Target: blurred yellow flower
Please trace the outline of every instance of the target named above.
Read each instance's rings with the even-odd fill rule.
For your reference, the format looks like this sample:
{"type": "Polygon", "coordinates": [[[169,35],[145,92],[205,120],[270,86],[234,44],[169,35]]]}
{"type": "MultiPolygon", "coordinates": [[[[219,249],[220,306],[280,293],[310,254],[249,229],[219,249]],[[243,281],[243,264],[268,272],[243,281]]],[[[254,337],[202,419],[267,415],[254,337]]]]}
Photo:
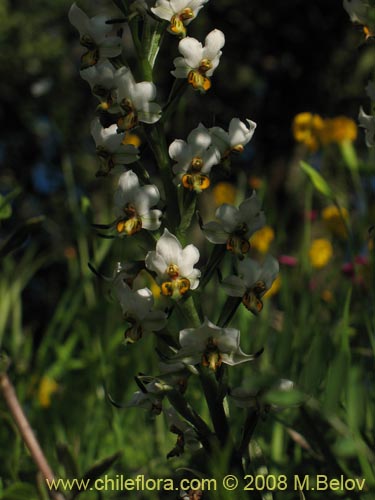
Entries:
{"type": "Polygon", "coordinates": [[[220,205],[226,203],[230,204],[234,204],[236,196],[236,191],[235,187],[231,184],[227,182],[220,182],[213,188],[213,192],[214,200],[216,205],[220,205]]]}
{"type": "Polygon", "coordinates": [[[281,276],[279,273],[278,275],[274,281],[270,289],[264,294],[263,298],[269,298],[277,294],[279,291],[281,287],[281,276]]]}
{"type": "Polygon", "coordinates": [[[138,135],[129,133],[126,133],[122,141],[122,144],[125,145],[133,145],[134,147],[138,147],[141,145],[141,141],[138,135]]]}
{"type": "Polygon", "coordinates": [[[254,233],[250,239],[250,243],[251,247],[255,249],[259,252],[263,254],[267,253],[271,243],[274,239],[275,235],[273,228],[269,226],[265,226],[254,233]]]}
{"type": "Polygon", "coordinates": [[[358,130],[355,122],[351,119],[344,116],[339,116],[334,118],[324,120],[324,126],[320,133],[320,137],[322,144],[328,144],[333,142],[337,143],[341,143],[347,141],[354,141],[357,137],[358,130]]]}
{"type": "Polygon", "coordinates": [[[327,289],[326,289],[321,292],[321,297],[325,302],[329,303],[332,303],[334,299],[334,296],[331,290],[327,289]]]}
{"type": "Polygon", "coordinates": [[[326,266],[333,255],[333,248],[329,240],[323,238],[319,239],[315,239],[312,243],[309,250],[309,257],[311,265],[315,268],[322,268],[326,266]]]}
{"type": "Polygon", "coordinates": [[[322,210],[321,214],[324,222],[327,228],[334,234],[344,239],[348,238],[348,234],[345,222],[349,220],[349,214],[347,209],[343,207],[338,208],[337,206],[333,205],[329,205],[322,210]]]}
{"type": "Polygon", "coordinates": [[[57,382],[53,379],[47,376],[43,376],[39,384],[38,393],[37,397],[40,405],[44,408],[50,407],[51,402],[51,395],[58,391],[58,386],[57,382]]]}
{"type": "Polygon", "coordinates": [[[324,126],[324,121],[321,116],[316,114],[312,114],[308,112],[304,112],[296,115],[294,118],[292,126],[293,134],[295,140],[302,143],[311,151],[315,151],[319,148],[320,144],[320,134],[324,126]]]}

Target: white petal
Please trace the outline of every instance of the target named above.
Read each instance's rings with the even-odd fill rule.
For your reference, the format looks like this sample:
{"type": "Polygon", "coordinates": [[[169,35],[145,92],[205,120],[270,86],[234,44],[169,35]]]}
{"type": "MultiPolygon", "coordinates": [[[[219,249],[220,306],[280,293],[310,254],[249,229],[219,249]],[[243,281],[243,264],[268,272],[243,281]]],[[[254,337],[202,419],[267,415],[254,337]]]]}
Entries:
{"type": "Polygon", "coordinates": [[[88,33],[89,29],[89,19],[85,12],[76,5],[74,2],[69,11],[68,15],[70,23],[78,30],[81,36],[88,33]]]}
{"type": "Polygon", "coordinates": [[[203,162],[204,163],[202,168],[201,171],[203,174],[208,174],[211,170],[212,166],[216,165],[220,163],[221,156],[220,151],[215,147],[217,146],[210,146],[207,151],[204,152],[202,156],[203,162]]]}
{"type": "Polygon", "coordinates": [[[162,255],[167,265],[172,264],[176,264],[179,262],[181,251],[182,253],[182,247],[178,239],[166,229],[165,229],[163,234],[158,241],[156,245],[156,252],[162,255]]]}
{"type": "Polygon", "coordinates": [[[175,70],[171,71],[171,74],[177,78],[185,78],[189,75],[188,74],[191,69],[186,63],[185,59],[182,57],[176,57],[173,62],[175,66],[175,70]]]}
{"type": "Polygon", "coordinates": [[[201,124],[197,128],[191,131],[188,136],[187,141],[191,148],[193,156],[201,156],[206,149],[211,145],[211,137],[208,130],[201,124]]]}
{"type": "Polygon", "coordinates": [[[114,199],[115,206],[121,210],[123,209],[125,204],[129,202],[133,202],[136,198],[139,191],[139,181],[137,176],[131,169],[121,175],[118,182],[118,187],[115,192],[114,199]]]}
{"type": "Polygon", "coordinates": [[[156,272],[159,278],[163,278],[165,276],[166,270],[168,265],[163,256],[155,251],[151,251],[146,255],[145,262],[146,268],[152,271],[156,272]]]}
{"type": "Polygon", "coordinates": [[[154,102],[149,102],[143,106],[143,109],[138,111],[138,117],[141,122],[147,123],[151,124],[156,122],[160,119],[161,115],[161,110],[162,112],[160,105],[154,102]]]}
{"type": "Polygon", "coordinates": [[[176,139],[170,144],[169,149],[169,154],[170,158],[178,162],[187,163],[191,162],[192,156],[191,148],[184,140],[176,139]]]}
{"type": "Polygon", "coordinates": [[[165,313],[161,311],[152,311],[147,314],[147,316],[143,319],[142,323],[142,327],[145,332],[149,331],[153,332],[154,331],[158,331],[165,327],[167,323],[167,319],[165,313]]]}
{"type": "Polygon", "coordinates": [[[152,231],[154,231],[160,228],[161,222],[162,213],[160,210],[154,209],[155,210],[151,210],[142,216],[142,227],[147,230],[152,231]]]}
{"type": "Polygon", "coordinates": [[[178,263],[177,263],[180,269],[180,274],[187,277],[191,273],[193,269],[195,264],[199,261],[200,255],[199,251],[193,244],[189,244],[181,251],[178,263]]]}
{"type": "Polygon", "coordinates": [[[361,106],[358,118],[360,127],[365,128],[365,137],[367,147],[371,147],[375,146],[375,117],[370,115],[367,115],[364,111],[362,107],[361,106]]]}
{"type": "Polygon", "coordinates": [[[203,53],[203,58],[206,58],[212,61],[220,54],[221,50],[225,43],[225,37],[223,32],[217,29],[215,29],[208,34],[205,40],[205,45],[203,53]]]}
{"type": "Polygon", "coordinates": [[[235,207],[226,203],[219,206],[215,214],[217,218],[221,221],[224,229],[227,233],[231,233],[236,227],[240,220],[240,215],[239,210],[235,207]]]}
{"type": "Polygon", "coordinates": [[[229,134],[223,129],[220,127],[213,127],[209,129],[209,131],[211,135],[213,145],[218,148],[218,149],[222,155],[228,148],[229,148],[230,144],[229,134]]]}
{"type": "Polygon", "coordinates": [[[246,286],[244,282],[240,277],[233,275],[232,275],[223,280],[221,284],[224,291],[227,295],[234,297],[243,297],[243,296],[246,292],[246,286]]]}
{"type": "Polygon", "coordinates": [[[203,224],[202,230],[206,239],[212,243],[217,244],[222,244],[226,243],[229,235],[224,229],[222,225],[215,221],[211,221],[204,225],[203,224]]]}
{"type": "Polygon", "coordinates": [[[169,21],[174,14],[174,12],[171,6],[170,1],[166,0],[157,0],[155,7],[151,8],[151,11],[158,17],[164,20],[165,20],[169,21]]]}
{"type": "Polygon", "coordinates": [[[135,199],[135,203],[138,215],[141,216],[149,211],[151,207],[155,206],[160,200],[160,194],[158,188],[154,185],[147,185],[140,188],[137,194],[137,198],[135,199]]]}
{"type": "Polygon", "coordinates": [[[258,262],[250,258],[246,258],[239,262],[238,267],[238,272],[240,276],[242,276],[243,281],[247,289],[251,288],[255,283],[261,279],[262,273],[262,268],[258,262]]]}
{"type": "Polygon", "coordinates": [[[251,139],[254,133],[256,127],[256,123],[250,120],[246,120],[249,126],[248,128],[245,123],[241,122],[238,118],[233,118],[230,123],[229,128],[229,132],[230,144],[232,147],[238,145],[246,145],[251,139]]]}
{"type": "Polygon", "coordinates": [[[201,271],[198,269],[193,269],[190,274],[186,276],[189,280],[190,284],[190,288],[191,290],[195,290],[199,285],[199,279],[201,275],[201,271]]]}
{"type": "Polygon", "coordinates": [[[194,38],[190,37],[186,37],[180,41],[178,47],[179,51],[185,59],[186,65],[192,68],[198,68],[199,64],[202,59],[203,50],[202,45],[199,41],[194,38]]]}

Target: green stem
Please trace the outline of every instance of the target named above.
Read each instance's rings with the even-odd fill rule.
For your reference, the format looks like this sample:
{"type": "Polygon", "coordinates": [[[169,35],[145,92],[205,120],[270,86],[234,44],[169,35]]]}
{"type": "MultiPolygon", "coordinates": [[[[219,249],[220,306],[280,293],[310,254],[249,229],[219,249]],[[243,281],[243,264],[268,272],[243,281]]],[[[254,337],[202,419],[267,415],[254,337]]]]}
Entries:
{"type": "Polygon", "coordinates": [[[187,326],[191,327],[196,328],[200,327],[202,323],[195,306],[194,301],[191,295],[187,297],[180,300],[177,304],[178,309],[180,310],[188,324],[187,326]]]}
{"type": "Polygon", "coordinates": [[[242,457],[245,453],[248,448],[249,444],[254,432],[259,419],[259,415],[258,411],[252,408],[248,410],[248,411],[244,425],[244,429],[243,434],[240,445],[238,450],[238,454],[242,457]]]}
{"type": "Polygon", "coordinates": [[[204,368],[200,366],[198,368],[201,383],[205,396],[214,428],[217,436],[222,446],[226,445],[229,437],[229,428],[222,401],[218,396],[219,391],[218,388],[218,384],[213,373],[210,373],[204,368]]]}
{"type": "Polygon", "coordinates": [[[218,320],[217,325],[222,328],[226,327],[230,322],[241,303],[242,301],[241,297],[228,297],[222,309],[220,316],[218,320]]]}
{"type": "Polygon", "coordinates": [[[214,274],[226,253],[226,245],[214,245],[214,246],[201,278],[200,283],[200,288],[203,289],[210,280],[213,274],[214,274]]]}

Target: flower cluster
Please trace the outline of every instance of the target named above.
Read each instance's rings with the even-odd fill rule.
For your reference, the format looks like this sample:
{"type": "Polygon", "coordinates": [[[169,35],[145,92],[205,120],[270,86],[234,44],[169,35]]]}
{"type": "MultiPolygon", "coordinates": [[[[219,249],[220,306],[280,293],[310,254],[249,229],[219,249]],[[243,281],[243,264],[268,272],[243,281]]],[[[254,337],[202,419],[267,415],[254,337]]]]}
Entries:
{"type": "MultiPolygon", "coordinates": [[[[219,63],[226,37],[220,30],[214,29],[207,35],[204,45],[187,34],[187,28],[208,0],[158,0],[150,10],[144,2],[124,3],[120,11],[102,6],[91,18],[74,3],[68,16],[80,34],[80,42],[87,50],[82,57],[80,73],[99,102],[97,108],[98,116],[92,121],[91,130],[99,163],[98,176],[117,176],[117,187],[114,194],[114,220],[108,225],[94,225],[98,229],[109,229],[112,233],[106,236],[124,238],[134,256],[133,261],[118,265],[111,280],[111,294],[120,303],[125,327],[125,343],[140,342],[144,335],[158,335],[158,352],[162,366],[158,377],[142,375],[136,378],[139,388],[127,405],[144,408],[154,416],[164,414],[167,418],[171,432],[177,435],[176,445],[168,456],[179,456],[187,445],[197,448],[210,442],[210,428],[189,406],[185,398],[188,376],[216,377],[226,368],[252,361],[261,353],[245,354],[240,347],[240,330],[228,326],[231,317],[241,303],[256,315],[262,310],[262,297],[271,287],[278,274],[278,262],[266,253],[267,249],[259,251],[262,263],[250,258],[250,238],[266,225],[260,199],[254,191],[237,206],[224,202],[217,207],[216,220],[204,223],[199,218],[203,239],[213,244],[211,251],[215,258],[204,262],[197,244],[187,242],[196,205],[205,194],[197,196],[211,187],[213,166],[229,168],[232,158],[243,152],[253,135],[257,125],[250,119],[233,118],[225,129],[219,126],[207,127],[201,123],[183,139],[174,139],[168,144],[164,132],[165,115],[160,104],[156,102],[157,90],[152,80],[154,66],[160,43],[160,31],[165,30],[180,37],[178,48],[181,55],[175,59],[172,73],[176,79],[185,79],[187,84],[173,86],[170,99],[164,107],[170,106],[176,88],[187,90],[189,85],[195,90],[206,92],[212,85],[211,78],[219,63]],[[228,297],[218,318],[212,318],[216,311],[207,313],[203,288],[219,268],[223,259],[228,261],[234,273],[219,282],[228,297]],[[122,50],[122,24],[129,23],[138,62],[137,73],[133,73],[122,50]],[[151,154],[154,158],[153,173],[161,174],[152,182],[146,165],[151,154]],[[135,79],[134,74],[141,75],[141,82],[135,79]],[[149,147],[149,156],[142,153],[149,147]],[[134,18],[139,26],[134,30],[134,18]]],[[[217,393],[207,397],[208,404],[220,399],[217,393]]],[[[221,401],[228,389],[223,385],[221,401]]]]}
{"type": "Polygon", "coordinates": [[[208,129],[202,124],[190,132],[186,141],[177,139],[170,144],[169,149],[169,156],[176,162],[173,168],[175,176],[174,181],[177,185],[182,184],[184,188],[198,192],[207,189],[210,185],[209,175],[213,166],[218,164],[229,156],[233,152],[243,152],[244,147],[250,142],[257,124],[247,119],[247,124],[243,122],[238,118],[233,118],[229,125],[229,130],[226,131],[220,127],[213,127],[208,129]]]}

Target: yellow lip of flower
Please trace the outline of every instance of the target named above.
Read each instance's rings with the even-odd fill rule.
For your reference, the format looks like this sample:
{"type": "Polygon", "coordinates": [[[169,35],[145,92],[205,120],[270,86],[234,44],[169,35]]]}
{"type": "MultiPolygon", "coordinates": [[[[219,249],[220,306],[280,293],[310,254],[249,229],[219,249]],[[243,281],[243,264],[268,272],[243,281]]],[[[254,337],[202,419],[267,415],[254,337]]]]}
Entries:
{"type": "Polygon", "coordinates": [[[195,190],[198,194],[199,193],[203,190],[207,189],[210,185],[210,181],[208,177],[207,176],[202,174],[197,173],[195,174],[185,174],[182,178],[182,184],[185,188],[190,190],[191,191],[195,190]]]}
{"type": "Polygon", "coordinates": [[[43,376],[40,382],[38,392],[38,398],[39,404],[44,408],[48,408],[51,404],[51,396],[57,392],[59,386],[55,380],[48,376],[43,376]]]}
{"type": "Polygon", "coordinates": [[[222,363],[222,358],[220,353],[215,342],[212,338],[209,338],[207,342],[207,346],[202,356],[201,364],[205,367],[209,367],[212,371],[216,371],[220,367],[222,363]]]}
{"type": "Polygon", "coordinates": [[[220,182],[214,187],[212,191],[214,198],[215,203],[217,206],[221,205],[225,203],[233,205],[235,202],[236,195],[236,191],[235,187],[231,184],[226,182],[220,182]]]}
{"type": "Polygon", "coordinates": [[[180,15],[176,14],[176,15],[172,16],[168,30],[171,34],[179,36],[183,39],[186,35],[186,28],[180,15]]]}
{"type": "Polygon", "coordinates": [[[191,70],[188,75],[187,80],[188,78],[188,83],[196,90],[201,90],[199,91],[205,92],[211,88],[211,83],[210,79],[203,75],[200,71],[196,70],[191,70]]]}
{"type": "Polygon", "coordinates": [[[182,277],[180,278],[172,279],[172,281],[166,281],[161,284],[161,294],[165,296],[170,297],[177,299],[184,295],[189,291],[190,287],[190,281],[186,278],[182,277]]]}
{"type": "Polygon", "coordinates": [[[370,29],[368,26],[363,26],[363,32],[365,36],[365,39],[366,41],[370,38],[374,37],[375,35],[370,29]]]}
{"type": "Polygon", "coordinates": [[[138,135],[129,133],[126,133],[122,141],[122,144],[125,145],[133,145],[133,146],[138,148],[141,144],[141,141],[138,135]]]}
{"type": "Polygon", "coordinates": [[[271,243],[274,239],[275,235],[274,230],[269,226],[265,226],[253,234],[250,240],[251,247],[255,249],[259,252],[263,254],[267,253],[271,243]]]}
{"type": "Polygon", "coordinates": [[[333,256],[333,248],[331,242],[326,239],[323,238],[319,239],[315,239],[312,243],[309,250],[309,257],[312,267],[319,269],[325,267],[333,256]]]}

